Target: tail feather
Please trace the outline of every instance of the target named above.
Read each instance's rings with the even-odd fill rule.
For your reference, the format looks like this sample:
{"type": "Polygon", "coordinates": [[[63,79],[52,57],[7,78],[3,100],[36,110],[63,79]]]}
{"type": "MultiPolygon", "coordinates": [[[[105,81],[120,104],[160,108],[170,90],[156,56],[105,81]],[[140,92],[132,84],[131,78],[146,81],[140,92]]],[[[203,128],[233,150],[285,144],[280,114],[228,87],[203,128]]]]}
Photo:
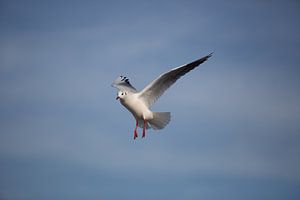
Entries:
{"type": "Polygon", "coordinates": [[[153,112],[153,119],[149,120],[148,121],[151,126],[154,130],[162,129],[170,122],[171,116],[170,112],[153,112]]]}

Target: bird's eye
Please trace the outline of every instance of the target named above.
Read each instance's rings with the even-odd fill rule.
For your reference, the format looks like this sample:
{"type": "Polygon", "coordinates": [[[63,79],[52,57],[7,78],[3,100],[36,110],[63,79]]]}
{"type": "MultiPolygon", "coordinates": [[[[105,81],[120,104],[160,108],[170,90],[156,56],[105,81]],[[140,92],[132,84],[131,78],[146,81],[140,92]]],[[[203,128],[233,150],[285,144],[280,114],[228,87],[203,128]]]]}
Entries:
{"type": "Polygon", "coordinates": [[[121,95],[123,96],[124,94],[122,91],[121,95]]]}

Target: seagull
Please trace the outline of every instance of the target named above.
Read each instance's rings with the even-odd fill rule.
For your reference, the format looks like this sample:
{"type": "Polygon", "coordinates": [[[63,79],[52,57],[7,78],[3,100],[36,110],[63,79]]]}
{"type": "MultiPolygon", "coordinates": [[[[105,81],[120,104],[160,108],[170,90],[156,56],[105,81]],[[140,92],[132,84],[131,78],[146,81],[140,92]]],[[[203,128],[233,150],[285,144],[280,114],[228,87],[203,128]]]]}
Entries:
{"type": "Polygon", "coordinates": [[[134,131],[134,141],[138,136],[137,127],[142,128],[142,138],[144,138],[146,134],[146,129],[153,128],[151,129],[158,130],[163,129],[170,121],[171,116],[169,112],[152,112],[150,109],[157,99],[172,85],[182,76],[194,69],[205,61],[212,56],[212,52],[210,54],[194,61],[190,63],[182,65],[162,74],[155,79],[142,90],[138,91],[133,87],[126,76],[119,76],[112,84],[112,86],[118,89],[116,100],[119,100],[121,104],[125,107],[131,112],[134,117],[136,121],[136,125],[134,131]]]}

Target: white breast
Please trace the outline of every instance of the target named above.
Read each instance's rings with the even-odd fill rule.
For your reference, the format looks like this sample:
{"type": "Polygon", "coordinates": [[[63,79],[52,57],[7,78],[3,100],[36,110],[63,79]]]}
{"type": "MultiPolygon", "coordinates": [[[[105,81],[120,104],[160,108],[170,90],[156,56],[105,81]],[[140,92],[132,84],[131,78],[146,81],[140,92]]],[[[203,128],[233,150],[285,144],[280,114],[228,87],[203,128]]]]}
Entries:
{"type": "Polygon", "coordinates": [[[153,118],[153,114],[152,113],[143,101],[141,99],[140,100],[136,94],[133,94],[129,95],[124,99],[121,100],[122,105],[126,107],[136,118],[140,118],[148,120],[153,118]]]}

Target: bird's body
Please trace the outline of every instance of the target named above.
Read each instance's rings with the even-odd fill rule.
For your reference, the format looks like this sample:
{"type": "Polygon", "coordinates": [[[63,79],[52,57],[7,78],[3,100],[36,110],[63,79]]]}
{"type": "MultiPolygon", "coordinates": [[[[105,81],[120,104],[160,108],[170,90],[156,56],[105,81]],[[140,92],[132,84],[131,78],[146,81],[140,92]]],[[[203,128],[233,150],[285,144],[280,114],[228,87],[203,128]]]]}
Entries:
{"type": "Polygon", "coordinates": [[[152,112],[150,109],[154,102],[174,83],[182,76],[196,67],[207,60],[213,54],[210,54],[193,62],[173,69],[161,75],[153,81],[141,91],[139,92],[132,86],[127,78],[123,76],[119,76],[113,83],[112,86],[119,89],[118,94],[116,99],[120,100],[121,104],[129,110],[136,119],[136,126],[134,132],[134,139],[138,138],[137,127],[143,128],[143,132],[142,137],[145,137],[145,130],[149,128],[158,129],[163,129],[170,121],[171,116],[169,112],[152,112]]]}
{"type": "Polygon", "coordinates": [[[153,118],[153,114],[144,102],[140,99],[138,94],[136,93],[129,93],[126,98],[120,99],[121,104],[129,110],[133,115],[136,119],[142,119],[149,120],[153,118]]]}

